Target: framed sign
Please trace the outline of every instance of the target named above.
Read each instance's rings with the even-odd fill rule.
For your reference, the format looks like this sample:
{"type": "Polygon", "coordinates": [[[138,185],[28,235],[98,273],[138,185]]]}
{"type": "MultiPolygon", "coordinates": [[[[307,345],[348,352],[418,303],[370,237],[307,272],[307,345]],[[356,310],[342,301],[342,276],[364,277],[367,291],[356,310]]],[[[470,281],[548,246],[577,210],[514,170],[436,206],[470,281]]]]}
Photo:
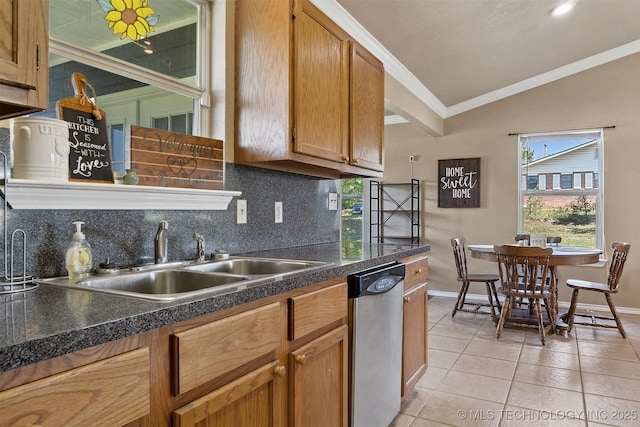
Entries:
{"type": "Polygon", "coordinates": [[[445,208],[467,208],[480,207],[480,158],[470,158],[466,159],[455,159],[439,160],[438,171],[438,183],[439,187],[438,196],[438,207],[445,208]]]}
{"type": "Polygon", "coordinates": [[[86,95],[86,80],[82,74],[74,73],[72,79],[76,94],[75,98],[63,99],[57,102],[58,118],[68,122],[70,147],[69,158],[69,181],[87,181],[109,183],[114,183],[113,175],[110,144],[109,143],[105,112],[97,107],[86,95]]]}

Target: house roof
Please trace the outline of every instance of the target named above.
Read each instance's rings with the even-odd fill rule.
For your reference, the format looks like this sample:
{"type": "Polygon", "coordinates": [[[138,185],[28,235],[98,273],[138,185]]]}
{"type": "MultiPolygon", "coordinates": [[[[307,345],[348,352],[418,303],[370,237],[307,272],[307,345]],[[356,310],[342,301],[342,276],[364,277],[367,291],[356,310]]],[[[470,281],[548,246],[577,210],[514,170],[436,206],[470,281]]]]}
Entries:
{"type": "Polygon", "coordinates": [[[541,158],[528,163],[527,166],[534,166],[565,155],[576,151],[596,144],[597,140],[598,139],[594,139],[587,142],[567,149],[547,156],[541,158]]]}

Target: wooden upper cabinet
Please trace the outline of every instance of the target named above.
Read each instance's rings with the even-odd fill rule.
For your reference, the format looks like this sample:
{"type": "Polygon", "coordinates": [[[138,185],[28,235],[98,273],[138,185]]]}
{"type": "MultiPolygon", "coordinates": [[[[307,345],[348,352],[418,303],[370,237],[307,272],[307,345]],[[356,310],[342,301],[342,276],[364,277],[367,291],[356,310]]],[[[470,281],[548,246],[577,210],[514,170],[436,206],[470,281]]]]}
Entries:
{"type": "Polygon", "coordinates": [[[236,117],[235,162],[311,175],[335,178],[352,175],[382,177],[382,154],[384,79],[381,63],[360,47],[351,48],[352,38],[307,0],[261,2],[253,0],[236,0],[236,48],[235,97],[236,117]]]}
{"type": "Polygon", "coordinates": [[[307,1],[301,1],[294,20],[294,86],[293,90],[294,100],[294,136],[295,151],[338,162],[348,162],[349,59],[349,47],[346,34],[336,25],[307,1]]]}
{"type": "Polygon", "coordinates": [[[351,57],[351,101],[350,132],[351,146],[350,163],[356,166],[382,172],[383,168],[382,156],[383,152],[384,112],[384,70],[382,62],[357,43],[352,42],[351,57]]]}
{"type": "Polygon", "coordinates": [[[48,0],[0,0],[0,119],[18,116],[46,109],[48,104],[48,0]]]}

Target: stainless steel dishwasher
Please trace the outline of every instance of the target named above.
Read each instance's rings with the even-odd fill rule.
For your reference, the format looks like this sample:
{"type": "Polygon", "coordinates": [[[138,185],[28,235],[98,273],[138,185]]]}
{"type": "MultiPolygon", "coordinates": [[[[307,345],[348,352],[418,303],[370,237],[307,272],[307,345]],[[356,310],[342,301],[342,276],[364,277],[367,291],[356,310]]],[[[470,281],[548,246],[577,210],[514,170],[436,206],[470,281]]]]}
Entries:
{"type": "Polygon", "coordinates": [[[393,264],[381,266],[348,276],[351,381],[349,390],[350,406],[350,427],[386,427],[400,410],[401,398],[402,340],[403,312],[403,294],[405,270],[404,264],[393,264]]]}

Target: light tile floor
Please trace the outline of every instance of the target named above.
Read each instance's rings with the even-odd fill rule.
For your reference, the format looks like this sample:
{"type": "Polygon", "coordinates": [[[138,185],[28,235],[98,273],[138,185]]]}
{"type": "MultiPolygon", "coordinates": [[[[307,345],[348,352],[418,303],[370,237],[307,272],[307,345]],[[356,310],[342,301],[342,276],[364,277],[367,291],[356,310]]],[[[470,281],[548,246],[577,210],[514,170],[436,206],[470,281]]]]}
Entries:
{"type": "Polygon", "coordinates": [[[401,411],[392,423],[391,427],[477,426],[640,426],[640,315],[621,315],[628,339],[623,339],[617,330],[582,326],[576,326],[569,336],[548,335],[545,346],[541,346],[537,330],[505,329],[500,339],[495,339],[495,327],[489,316],[462,312],[450,317],[454,299],[433,296],[429,301],[428,371],[417,384],[414,391],[403,400],[401,411]]]}

